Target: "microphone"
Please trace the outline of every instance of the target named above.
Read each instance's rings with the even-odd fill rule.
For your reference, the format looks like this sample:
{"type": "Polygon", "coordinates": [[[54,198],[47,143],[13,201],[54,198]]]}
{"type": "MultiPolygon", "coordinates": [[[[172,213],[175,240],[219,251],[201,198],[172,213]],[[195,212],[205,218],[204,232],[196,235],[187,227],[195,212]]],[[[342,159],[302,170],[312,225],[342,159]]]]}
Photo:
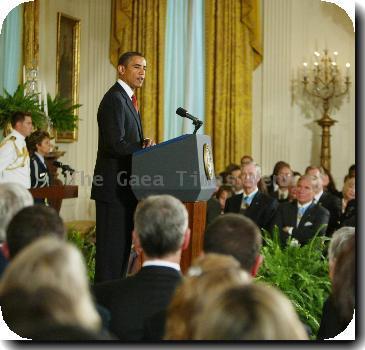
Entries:
{"type": "Polygon", "coordinates": [[[176,110],[176,114],[182,117],[187,118],[193,121],[194,125],[199,124],[200,124],[204,123],[197,118],[187,112],[184,108],[180,107],[176,110]]]}
{"type": "Polygon", "coordinates": [[[63,172],[64,171],[69,171],[71,174],[76,171],[70,167],[70,166],[57,161],[53,161],[53,165],[57,167],[57,168],[61,168],[63,172]]]}

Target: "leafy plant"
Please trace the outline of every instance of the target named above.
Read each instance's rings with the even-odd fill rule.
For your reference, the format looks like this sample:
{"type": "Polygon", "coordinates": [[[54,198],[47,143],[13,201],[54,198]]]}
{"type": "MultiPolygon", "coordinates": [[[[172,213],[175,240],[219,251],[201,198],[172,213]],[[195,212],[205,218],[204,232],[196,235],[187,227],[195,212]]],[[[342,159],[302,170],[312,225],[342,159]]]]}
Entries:
{"type": "Polygon", "coordinates": [[[36,128],[44,128],[46,124],[46,118],[45,113],[41,111],[39,103],[39,94],[35,94],[27,95],[24,94],[25,86],[19,84],[16,90],[12,96],[8,91],[4,90],[4,95],[0,97],[0,128],[5,129],[11,121],[11,117],[13,113],[19,111],[31,113],[33,124],[36,128]]]}
{"type": "MultiPolygon", "coordinates": [[[[80,107],[82,104],[76,104],[72,105],[69,99],[62,98],[58,94],[53,100],[49,93],[47,95],[48,115],[50,119],[53,128],[59,132],[63,132],[72,130],[77,127],[78,115],[74,114],[74,110],[80,107]]],[[[44,104],[42,102],[42,108],[44,108],[44,104]]]]}
{"type": "Polygon", "coordinates": [[[86,263],[88,276],[90,283],[93,283],[95,274],[95,255],[96,251],[95,240],[95,227],[89,232],[84,234],[72,228],[68,229],[68,241],[75,245],[79,249],[83,255],[86,263]]]}
{"type": "Polygon", "coordinates": [[[271,234],[265,230],[263,236],[265,244],[262,249],[262,253],[264,257],[263,265],[260,269],[258,279],[276,286],[289,297],[302,321],[310,327],[313,335],[317,334],[322,313],[322,307],[325,300],[329,294],[331,285],[328,274],[328,262],[324,255],[325,245],[325,238],[317,234],[309,243],[303,246],[297,245],[290,239],[285,247],[281,246],[279,238],[279,231],[276,226],[271,234]]]}

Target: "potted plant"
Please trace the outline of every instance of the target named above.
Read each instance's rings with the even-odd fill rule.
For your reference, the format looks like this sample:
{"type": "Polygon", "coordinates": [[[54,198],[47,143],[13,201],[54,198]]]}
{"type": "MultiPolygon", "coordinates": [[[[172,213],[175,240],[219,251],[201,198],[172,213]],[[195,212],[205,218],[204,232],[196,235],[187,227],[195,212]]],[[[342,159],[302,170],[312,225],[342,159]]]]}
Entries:
{"type": "MultiPolygon", "coordinates": [[[[57,94],[53,100],[50,94],[47,94],[47,99],[48,115],[50,123],[52,128],[58,132],[64,132],[74,130],[77,126],[78,116],[73,111],[78,108],[82,105],[80,104],[76,104],[72,105],[70,99],[63,98],[58,95],[57,94]]],[[[42,108],[44,111],[44,103],[42,103],[42,108]]]]}
{"type": "Polygon", "coordinates": [[[25,95],[24,91],[26,86],[19,84],[16,90],[12,96],[8,91],[4,90],[4,95],[0,97],[0,127],[4,132],[9,131],[10,127],[11,118],[13,113],[18,111],[29,112],[32,116],[33,125],[39,129],[45,128],[47,124],[47,120],[45,115],[43,111],[41,110],[39,102],[39,94],[35,94],[25,95]]]}

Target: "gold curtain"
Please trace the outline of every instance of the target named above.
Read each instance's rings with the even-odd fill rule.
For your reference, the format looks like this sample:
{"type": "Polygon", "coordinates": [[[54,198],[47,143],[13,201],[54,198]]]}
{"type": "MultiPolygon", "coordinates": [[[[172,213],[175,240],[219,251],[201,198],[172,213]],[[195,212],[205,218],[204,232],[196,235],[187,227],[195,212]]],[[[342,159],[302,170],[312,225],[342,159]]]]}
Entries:
{"type": "Polygon", "coordinates": [[[33,1],[24,3],[23,26],[23,63],[27,68],[36,67],[39,65],[39,0],[35,0],[33,1]]]}
{"type": "Polygon", "coordinates": [[[206,133],[212,137],[215,166],[216,171],[222,171],[230,162],[239,163],[241,155],[251,154],[252,114],[252,77],[253,71],[260,63],[262,58],[260,20],[259,15],[259,0],[205,0],[205,11],[206,71],[206,103],[205,107],[206,133]]]}
{"type": "Polygon", "coordinates": [[[146,78],[142,88],[137,93],[138,102],[141,111],[143,127],[145,136],[150,137],[159,142],[163,140],[163,103],[164,105],[163,92],[164,56],[165,34],[166,10],[167,0],[113,0],[112,7],[112,23],[110,47],[110,59],[113,65],[116,66],[120,55],[124,52],[129,51],[138,51],[143,53],[147,62],[147,67],[146,78]]]}

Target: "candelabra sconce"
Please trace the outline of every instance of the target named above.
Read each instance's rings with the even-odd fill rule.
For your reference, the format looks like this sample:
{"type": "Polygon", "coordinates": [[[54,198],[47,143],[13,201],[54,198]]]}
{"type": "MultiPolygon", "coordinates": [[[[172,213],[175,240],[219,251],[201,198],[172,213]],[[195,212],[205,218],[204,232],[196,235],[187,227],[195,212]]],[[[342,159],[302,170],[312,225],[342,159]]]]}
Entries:
{"type": "Polygon", "coordinates": [[[27,68],[23,65],[23,84],[25,84],[25,94],[28,95],[33,95],[39,93],[40,94],[38,81],[39,71],[38,67],[33,67],[27,68]]]}
{"type": "Polygon", "coordinates": [[[333,59],[329,54],[327,48],[322,55],[318,51],[314,52],[315,60],[312,68],[308,67],[308,62],[303,62],[303,77],[302,82],[304,87],[304,91],[314,104],[318,103],[322,104],[323,113],[322,118],[315,121],[321,126],[322,130],[321,157],[321,165],[325,168],[330,171],[331,167],[331,160],[330,129],[337,121],[330,117],[329,112],[331,107],[339,107],[338,103],[341,103],[343,98],[347,93],[348,97],[351,83],[349,74],[350,72],[350,63],[346,63],[346,74],[343,79],[341,71],[336,62],[338,54],[338,52],[333,52],[333,59]]]}

